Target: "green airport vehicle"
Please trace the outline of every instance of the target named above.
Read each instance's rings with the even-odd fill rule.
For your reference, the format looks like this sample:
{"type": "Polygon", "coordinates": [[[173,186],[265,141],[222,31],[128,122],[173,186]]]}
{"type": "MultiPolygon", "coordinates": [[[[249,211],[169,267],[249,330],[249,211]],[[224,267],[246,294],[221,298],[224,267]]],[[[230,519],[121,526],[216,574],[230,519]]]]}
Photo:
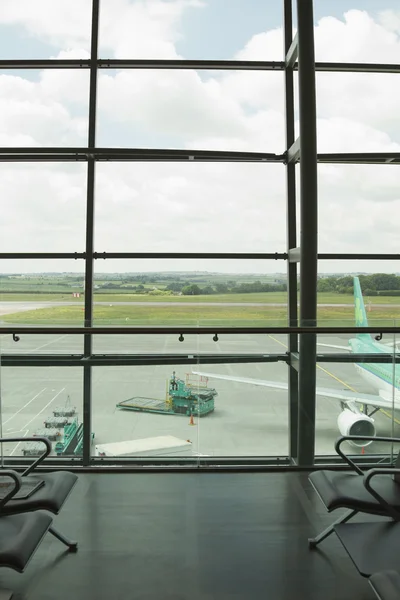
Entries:
{"type": "Polygon", "coordinates": [[[208,414],[214,410],[215,406],[214,399],[217,395],[217,391],[213,388],[208,387],[208,378],[202,376],[196,377],[191,374],[186,374],[185,380],[177,378],[174,370],[172,375],[167,381],[167,388],[165,400],[137,396],[121,401],[116,404],[117,408],[143,412],[162,414],[190,416],[196,416],[200,417],[208,414]]]}

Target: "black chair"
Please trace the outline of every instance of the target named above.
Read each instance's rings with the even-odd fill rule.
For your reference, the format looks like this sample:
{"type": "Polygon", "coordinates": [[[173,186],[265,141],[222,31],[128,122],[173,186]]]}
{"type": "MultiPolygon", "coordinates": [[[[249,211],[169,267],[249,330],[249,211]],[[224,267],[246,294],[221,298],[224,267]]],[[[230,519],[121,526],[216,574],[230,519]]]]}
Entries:
{"type": "MultiPolygon", "coordinates": [[[[337,526],[345,523],[359,512],[389,517],[396,521],[400,521],[400,469],[374,469],[365,473],[348,457],[343,453],[340,447],[344,441],[367,440],[394,443],[400,443],[400,438],[352,436],[343,436],[336,441],[335,450],[352,469],[352,472],[332,470],[320,470],[312,472],[309,476],[309,480],[328,511],[331,512],[339,508],[346,508],[350,510],[317,536],[308,540],[310,548],[314,548],[336,530],[337,526]],[[374,488],[369,484],[371,472],[374,479],[374,488]]],[[[396,467],[400,467],[399,455],[396,460],[396,467]]]]}
{"type": "Polygon", "coordinates": [[[396,571],[384,571],[373,574],[369,579],[369,582],[376,595],[379,600],[398,600],[400,597],[400,574],[396,571]]]}
{"type": "MultiPolygon", "coordinates": [[[[50,527],[53,520],[51,516],[44,512],[36,511],[37,512],[26,514],[18,514],[6,516],[0,516],[0,566],[7,567],[19,572],[23,572],[50,527]]],[[[0,511],[4,508],[22,488],[22,479],[15,471],[3,469],[2,474],[3,480],[9,478],[14,482],[6,486],[2,486],[2,492],[0,502],[0,511]]],[[[0,592],[0,600],[9,600],[12,596],[12,591],[2,589],[0,592]]]]}
{"type": "MultiPolygon", "coordinates": [[[[76,474],[66,471],[57,471],[49,473],[33,473],[34,469],[51,453],[51,443],[47,438],[43,437],[23,438],[0,438],[0,443],[30,441],[41,442],[46,446],[43,454],[28,467],[21,475],[21,485],[9,501],[0,506],[0,516],[18,514],[41,510],[48,511],[54,514],[58,514],[63,506],[76,483],[78,478],[76,474]]],[[[77,551],[77,542],[69,539],[51,525],[48,531],[68,547],[71,552],[77,551]]],[[[0,477],[5,474],[0,468],[0,477]]]]}

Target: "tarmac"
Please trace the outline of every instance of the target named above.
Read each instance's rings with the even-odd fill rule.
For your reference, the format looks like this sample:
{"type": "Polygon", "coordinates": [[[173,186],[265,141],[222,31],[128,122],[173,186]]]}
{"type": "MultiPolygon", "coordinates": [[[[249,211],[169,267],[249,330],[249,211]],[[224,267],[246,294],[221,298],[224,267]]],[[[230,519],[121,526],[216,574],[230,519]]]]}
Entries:
{"type": "MultiPolygon", "coordinates": [[[[138,396],[165,399],[167,381],[174,369],[181,379],[194,369],[219,374],[271,380],[288,383],[288,366],[284,363],[233,364],[195,366],[179,365],[93,367],[91,431],[95,434],[94,445],[164,435],[173,435],[179,438],[192,441],[194,454],[207,457],[266,457],[287,456],[289,450],[288,415],[288,394],[286,390],[276,390],[251,384],[209,378],[208,386],[216,388],[215,411],[199,419],[195,417],[195,424],[191,426],[189,417],[141,413],[119,409],[115,406],[119,401],[138,396]]],[[[2,416],[3,437],[27,436],[44,427],[44,420],[51,415],[55,407],[65,405],[68,399],[76,407],[81,421],[83,401],[83,368],[76,367],[1,367],[2,416]]],[[[209,336],[199,335],[185,336],[185,342],[179,342],[178,336],[164,335],[94,336],[93,352],[98,354],[171,353],[195,354],[200,353],[286,353],[287,336],[255,335],[222,335],[217,343],[209,336]]],[[[0,335],[0,354],[79,354],[83,352],[83,336],[69,335],[53,336],[48,335],[22,335],[19,342],[13,342],[11,335],[0,335]]],[[[334,455],[334,443],[340,434],[336,422],[341,408],[337,400],[317,396],[315,450],[317,455],[334,455]]],[[[362,379],[352,364],[324,363],[317,366],[317,386],[373,393],[369,385],[362,379]]],[[[374,417],[378,435],[400,435],[400,421],[397,415],[393,421],[391,411],[379,411],[374,417]]],[[[25,442],[3,444],[4,454],[20,455],[25,442]]],[[[346,346],[346,336],[319,336],[318,341],[346,346]]],[[[376,442],[365,448],[365,454],[389,452],[387,445],[376,442]]],[[[352,454],[360,454],[360,449],[346,448],[352,454]]],[[[331,350],[323,348],[324,355],[331,350]]]]}

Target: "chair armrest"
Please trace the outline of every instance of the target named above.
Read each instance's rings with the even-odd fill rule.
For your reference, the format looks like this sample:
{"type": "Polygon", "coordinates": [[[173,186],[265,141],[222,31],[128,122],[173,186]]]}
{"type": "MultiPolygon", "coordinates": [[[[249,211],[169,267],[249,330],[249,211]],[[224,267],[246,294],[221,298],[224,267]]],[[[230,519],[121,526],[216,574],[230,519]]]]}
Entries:
{"type": "Polygon", "coordinates": [[[35,469],[50,453],[52,448],[51,443],[48,438],[37,436],[33,437],[22,437],[4,438],[0,438],[0,443],[11,442],[21,442],[25,441],[42,442],[46,447],[42,455],[35,461],[23,472],[21,476],[27,475],[35,469]]]}
{"type": "Polygon", "coordinates": [[[388,514],[396,521],[400,521],[400,512],[398,511],[383,498],[371,485],[370,481],[375,475],[379,475],[400,474],[400,469],[396,468],[375,468],[377,469],[372,469],[365,474],[363,478],[363,483],[368,492],[384,507],[388,514]]]}
{"type": "Polygon", "coordinates": [[[0,511],[3,506],[18,492],[21,487],[22,483],[22,479],[20,475],[16,472],[12,470],[5,470],[1,469],[1,476],[7,476],[14,480],[15,485],[7,495],[4,498],[0,500],[0,511]]]}
{"type": "Polygon", "coordinates": [[[338,439],[335,444],[335,450],[341,457],[344,461],[348,463],[350,467],[358,473],[358,474],[363,475],[364,473],[348,456],[346,456],[340,448],[341,444],[345,441],[357,440],[387,442],[396,443],[400,443],[400,438],[396,438],[376,436],[352,436],[343,436],[338,439]]]}

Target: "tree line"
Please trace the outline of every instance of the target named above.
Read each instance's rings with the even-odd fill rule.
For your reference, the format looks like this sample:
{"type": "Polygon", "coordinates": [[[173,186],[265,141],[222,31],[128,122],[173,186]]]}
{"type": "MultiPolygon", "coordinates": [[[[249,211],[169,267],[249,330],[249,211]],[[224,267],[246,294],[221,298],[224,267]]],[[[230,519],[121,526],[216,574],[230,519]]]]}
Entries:
{"type": "MultiPolygon", "coordinates": [[[[392,274],[379,273],[367,275],[359,275],[360,284],[364,296],[400,296],[400,276],[392,274]]],[[[353,294],[353,276],[344,276],[340,277],[332,276],[333,277],[319,278],[317,288],[318,292],[327,292],[345,294],[353,294]]]]}

